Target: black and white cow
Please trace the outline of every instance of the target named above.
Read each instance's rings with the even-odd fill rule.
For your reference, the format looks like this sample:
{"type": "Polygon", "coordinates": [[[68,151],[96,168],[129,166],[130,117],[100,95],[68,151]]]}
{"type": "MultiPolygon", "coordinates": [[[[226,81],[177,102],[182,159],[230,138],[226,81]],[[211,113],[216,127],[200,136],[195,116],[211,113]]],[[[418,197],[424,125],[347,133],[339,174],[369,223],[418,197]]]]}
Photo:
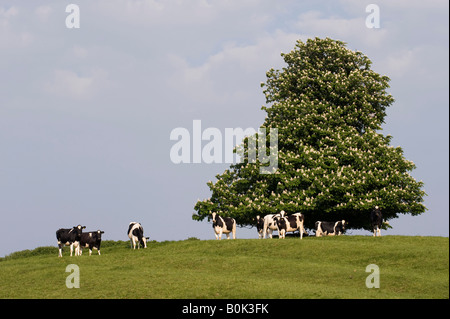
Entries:
{"type": "Polygon", "coordinates": [[[100,255],[100,251],[101,241],[102,240],[101,236],[104,232],[105,231],[98,230],[97,231],[85,232],[81,233],[80,248],[81,248],[80,255],[82,254],[82,249],[86,247],[90,248],[89,249],[89,255],[90,257],[92,253],[92,249],[97,249],[98,251],[98,255],[100,255]]]}
{"type": "Polygon", "coordinates": [[[233,239],[236,239],[236,222],[234,218],[228,217],[222,217],[218,215],[215,211],[212,215],[213,227],[215,234],[216,239],[221,240],[222,234],[226,234],[228,240],[229,238],[230,240],[230,233],[232,233],[233,237],[233,239]]]}
{"type": "Polygon", "coordinates": [[[72,256],[74,246],[75,248],[75,255],[78,256],[79,254],[79,246],[81,238],[82,233],[82,229],[86,229],[86,226],[77,225],[69,229],[65,229],[61,228],[56,231],[56,235],[59,251],[58,257],[62,257],[62,249],[63,245],[70,246],[70,256],[72,256]]]}
{"type": "Polygon", "coordinates": [[[127,233],[129,238],[131,242],[131,246],[134,250],[136,247],[136,242],[139,250],[141,244],[143,248],[147,248],[147,244],[146,244],[149,237],[144,237],[144,232],[143,228],[140,223],[135,222],[131,222],[129,225],[127,233]]]}
{"type": "Polygon", "coordinates": [[[264,223],[264,219],[262,218],[258,215],[256,218],[256,225],[259,238],[259,239],[263,238],[264,223]]]}
{"type": "Polygon", "coordinates": [[[280,217],[282,216],[278,216],[274,217],[274,222],[275,220],[278,230],[279,238],[285,238],[286,232],[293,232],[297,230],[299,231],[301,240],[303,237],[303,233],[305,233],[304,226],[304,217],[305,216],[300,213],[296,213],[291,215],[280,217]]]}
{"type": "Polygon", "coordinates": [[[342,235],[345,231],[345,227],[346,227],[348,223],[344,220],[340,221],[332,222],[322,221],[318,221],[315,223],[316,233],[316,237],[327,236],[342,235]]]}
{"type": "Polygon", "coordinates": [[[381,211],[378,206],[374,206],[376,207],[371,211],[370,217],[373,230],[373,235],[374,237],[379,236],[381,236],[381,227],[383,223],[383,219],[381,211]]]}
{"type": "Polygon", "coordinates": [[[275,220],[273,219],[276,217],[283,217],[285,216],[285,212],[282,210],[280,213],[276,214],[269,214],[265,216],[264,217],[263,236],[262,238],[266,238],[266,232],[270,238],[272,238],[272,234],[274,230],[277,230],[278,232],[278,228],[275,220]]]}

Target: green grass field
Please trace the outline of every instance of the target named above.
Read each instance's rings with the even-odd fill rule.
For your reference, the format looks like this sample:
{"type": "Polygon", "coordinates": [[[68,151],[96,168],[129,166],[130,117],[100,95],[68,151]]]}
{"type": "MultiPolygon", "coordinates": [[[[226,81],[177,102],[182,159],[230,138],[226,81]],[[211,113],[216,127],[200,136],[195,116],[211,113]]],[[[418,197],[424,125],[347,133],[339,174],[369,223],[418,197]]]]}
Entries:
{"type": "Polygon", "coordinates": [[[190,239],[182,241],[150,242],[149,248],[132,251],[127,241],[103,241],[101,251],[103,255],[98,256],[96,251],[89,257],[87,249],[81,257],[70,257],[68,247],[63,251],[63,258],[58,258],[57,247],[43,247],[14,253],[0,260],[0,298],[157,298],[172,299],[189,298],[251,299],[370,298],[449,298],[449,238],[433,237],[387,236],[379,238],[367,236],[341,236],[324,238],[307,237],[302,240],[298,238],[274,239],[204,240],[190,239]],[[65,271],[68,264],[77,264],[80,272],[80,288],[66,288],[66,279],[71,273],[65,271]],[[365,270],[369,264],[376,264],[379,268],[380,288],[366,288],[366,277],[372,274],[365,270]]]}

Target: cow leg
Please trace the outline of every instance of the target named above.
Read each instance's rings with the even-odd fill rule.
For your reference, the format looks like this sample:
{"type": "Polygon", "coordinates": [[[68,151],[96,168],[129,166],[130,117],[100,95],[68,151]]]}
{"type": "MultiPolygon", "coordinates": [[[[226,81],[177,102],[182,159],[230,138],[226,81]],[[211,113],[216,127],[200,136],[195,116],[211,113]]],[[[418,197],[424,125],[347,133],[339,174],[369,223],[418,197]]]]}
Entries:
{"type": "Polygon", "coordinates": [[[264,221],[263,228],[262,238],[265,239],[267,235],[269,228],[268,230],[268,225],[265,219],[262,221],[264,221]]]}
{"type": "Polygon", "coordinates": [[[273,230],[269,228],[268,230],[268,234],[269,238],[273,238],[272,237],[273,230]]]}
{"type": "Polygon", "coordinates": [[[73,244],[74,243],[70,244],[70,256],[72,256],[73,250],[73,244]]]}
{"type": "Polygon", "coordinates": [[[75,256],[80,256],[81,254],[80,250],[81,250],[80,246],[80,242],[74,242],[73,245],[75,248],[75,256]]]}
{"type": "Polygon", "coordinates": [[[223,231],[221,228],[218,235],[219,236],[219,240],[221,240],[223,232],[223,231]]]}
{"type": "Polygon", "coordinates": [[[377,234],[380,238],[381,236],[381,228],[380,230],[379,226],[377,226],[377,234]]]}
{"type": "Polygon", "coordinates": [[[58,257],[62,257],[62,245],[60,241],[58,241],[58,246],[59,250],[58,257]]]}
{"type": "Polygon", "coordinates": [[[376,237],[377,228],[375,226],[373,232],[373,237],[376,237]]]}
{"type": "Polygon", "coordinates": [[[226,234],[228,241],[230,238],[230,233],[228,233],[226,234]]]}

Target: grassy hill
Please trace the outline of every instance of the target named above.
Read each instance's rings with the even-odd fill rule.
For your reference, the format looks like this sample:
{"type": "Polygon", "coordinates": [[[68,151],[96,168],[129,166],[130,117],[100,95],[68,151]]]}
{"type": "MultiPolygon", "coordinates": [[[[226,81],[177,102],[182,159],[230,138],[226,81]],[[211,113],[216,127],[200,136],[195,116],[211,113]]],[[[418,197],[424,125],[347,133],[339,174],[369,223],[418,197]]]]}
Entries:
{"type": "Polygon", "coordinates": [[[63,251],[63,258],[58,258],[57,247],[41,247],[36,249],[17,252],[0,259],[0,298],[222,298],[253,299],[342,298],[449,298],[449,239],[441,237],[386,236],[379,238],[364,236],[342,236],[325,238],[308,237],[301,240],[294,238],[264,240],[252,239],[224,240],[220,241],[191,239],[180,241],[150,242],[149,248],[132,251],[127,241],[104,241],[100,257],[95,252],[89,257],[87,249],[81,257],[70,257],[68,247],[63,251]],[[68,264],[78,264],[80,272],[80,288],[67,289],[66,278],[71,274],[65,271],[68,264]],[[380,288],[367,288],[365,282],[370,273],[365,271],[368,264],[376,264],[380,271],[380,288]]]}

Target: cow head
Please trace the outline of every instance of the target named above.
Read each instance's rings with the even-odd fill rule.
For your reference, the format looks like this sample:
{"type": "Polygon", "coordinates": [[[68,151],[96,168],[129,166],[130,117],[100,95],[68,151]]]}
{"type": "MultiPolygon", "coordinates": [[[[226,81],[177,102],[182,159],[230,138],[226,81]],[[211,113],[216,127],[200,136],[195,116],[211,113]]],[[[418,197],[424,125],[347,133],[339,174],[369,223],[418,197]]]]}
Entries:
{"type": "Polygon", "coordinates": [[[79,241],[81,238],[82,230],[86,228],[86,226],[76,225],[78,226],[74,226],[71,231],[75,231],[76,233],[76,241],[79,241]]]}
{"type": "Polygon", "coordinates": [[[217,213],[214,212],[211,214],[213,223],[213,227],[217,226],[218,222],[217,221],[217,217],[218,217],[217,213]]]}
{"type": "Polygon", "coordinates": [[[273,218],[275,224],[278,228],[282,229],[286,228],[286,221],[284,217],[281,217],[277,215],[273,218]]]}
{"type": "Polygon", "coordinates": [[[377,215],[381,215],[381,208],[379,206],[375,206],[373,210],[372,209],[372,213],[376,214],[377,215]]]}
{"type": "Polygon", "coordinates": [[[145,248],[147,248],[147,240],[149,240],[149,237],[142,237],[141,242],[140,240],[141,245],[145,248]]]}
{"type": "Polygon", "coordinates": [[[264,220],[258,215],[256,218],[256,224],[258,232],[263,230],[264,224],[264,220]]]}
{"type": "Polygon", "coordinates": [[[344,220],[342,220],[341,223],[342,227],[341,225],[341,231],[343,234],[346,230],[347,225],[348,227],[348,222],[347,222],[344,220]]]}
{"type": "Polygon", "coordinates": [[[275,224],[278,228],[279,236],[279,238],[285,238],[286,230],[287,227],[286,220],[284,217],[276,216],[273,219],[275,224]]]}

